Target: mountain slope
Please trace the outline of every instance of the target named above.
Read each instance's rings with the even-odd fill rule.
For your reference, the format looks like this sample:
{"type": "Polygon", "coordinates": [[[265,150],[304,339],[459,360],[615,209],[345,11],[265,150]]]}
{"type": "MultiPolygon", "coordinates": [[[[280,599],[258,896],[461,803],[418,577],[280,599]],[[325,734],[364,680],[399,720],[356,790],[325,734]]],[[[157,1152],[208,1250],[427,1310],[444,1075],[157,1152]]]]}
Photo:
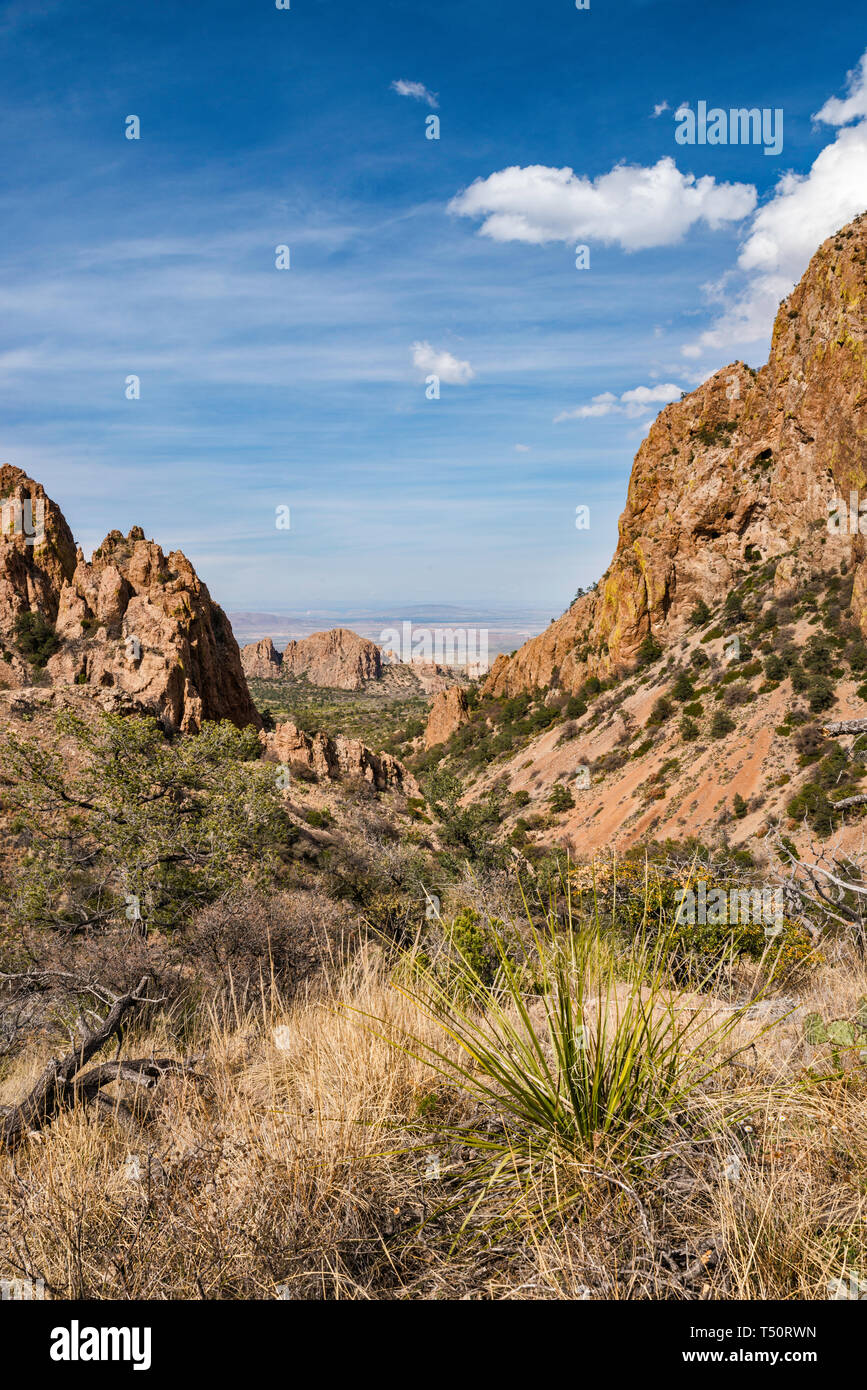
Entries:
{"type": "MultiPolygon", "coordinates": [[[[819,247],[801,281],[777,313],[769,362],[757,374],[739,362],[723,369],[691,393],[662,411],[636,455],[614,559],[595,591],[578,600],[564,615],[510,658],[499,656],[484,689],[490,694],[511,695],[556,681],[565,690],[576,690],[588,674],[607,674],[631,662],[649,632],[664,646],[681,636],[697,600],[713,603],[733,584],[749,555],[778,560],[776,584],[781,590],[825,568],[827,502],[867,484],[867,360],[864,355],[867,320],[867,215],[863,215],[819,247]]],[[[856,572],[853,603],[859,622],[867,628],[867,567],[862,536],[841,536],[834,540],[856,572]]]]}

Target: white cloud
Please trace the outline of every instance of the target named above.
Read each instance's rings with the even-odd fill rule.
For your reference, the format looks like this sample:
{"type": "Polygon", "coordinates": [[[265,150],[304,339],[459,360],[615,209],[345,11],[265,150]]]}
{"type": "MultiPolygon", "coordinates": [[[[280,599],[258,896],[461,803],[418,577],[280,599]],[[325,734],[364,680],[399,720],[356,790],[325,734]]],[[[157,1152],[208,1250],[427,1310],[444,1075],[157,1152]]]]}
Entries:
{"type": "Polygon", "coordinates": [[[664,405],[680,399],[682,392],[681,388],[670,382],[650,387],[644,386],[633,388],[621,394],[619,398],[611,392],[606,392],[593,397],[590,404],[559,413],[554,419],[555,424],[566,420],[599,417],[615,413],[636,417],[643,413],[649,403],[664,405]]]}
{"type": "Polygon", "coordinates": [[[575,238],[618,244],[629,253],[652,246],[674,246],[696,222],[703,221],[713,228],[748,216],[756,205],[756,191],[750,183],[719,183],[710,175],[682,174],[669,156],[648,168],[640,164],[620,164],[595,179],[584,178],[568,168],[550,168],[544,164],[518,165],[477,180],[449,203],[450,212],[482,219],[481,234],[499,242],[568,242],[575,238]]]}
{"type": "Polygon", "coordinates": [[[603,416],[608,414],[617,407],[617,397],[608,391],[592,398],[591,404],[583,406],[571,411],[560,412],[554,419],[554,423],[577,418],[587,418],[603,416]]]}
{"type": "Polygon", "coordinates": [[[830,98],[813,119],[840,128],[834,140],[819,153],[807,175],[789,171],[781,176],[770,200],[755,213],[740,251],[736,268],[747,280],[738,293],[725,292],[731,276],[708,290],[727,306],[718,321],[696,341],[681,348],[684,356],[695,358],[709,351],[728,353],[733,347],[767,338],[780,301],[786,297],[805,270],[813,253],[824,240],[867,208],[867,52],[847,78],[848,96],[844,99],[830,98]]]}
{"type": "Polygon", "coordinates": [[[530,447],[520,443],[514,445],[515,452],[526,453],[530,451],[530,447]]]}
{"type": "Polygon", "coordinates": [[[433,108],[437,108],[439,103],[436,95],[428,90],[424,84],[401,79],[391,82],[391,89],[401,95],[424,101],[433,108]]]}
{"type": "Polygon", "coordinates": [[[620,164],[593,180],[576,174],[570,167],[558,169],[545,166],[510,167],[476,181],[449,203],[450,212],[482,219],[480,233],[498,241],[520,241],[537,244],[578,238],[605,243],[618,243],[626,252],[679,243],[693,224],[702,220],[712,228],[749,216],[756,204],[756,188],[746,184],[719,184],[711,175],[697,179],[691,174],[681,174],[672,158],[665,157],[652,167],[620,164]]]}
{"type": "Polygon", "coordinates": [[[620,401],[629,405],[637,404],[642,406],[652,402],[669,403],[680,398],[681,388],[671,383],[656,385],[652,387],[640,386],[627,391],[621,395],[620,401]]]}
{"type": "Polygon", "coordinates": [[[856,119],[867,118],[867,51],[865,51],[858,66],[847,74],[847,83],[848,95],[846,99],[830,98],[812,118],[816,121],[836,126],[844,126],[856,119]]]}
{"type": "Polygon", "coordinates": [[[443,383],[455,385],[464,385],[476,375],[469,361],[460,360],[447,351],[437,352],[428,341],[416,341],[411,346],[414,366],[425,375],[433,374],[439,377],[443,383]]]}
{"type": "Polygon", "coordinates": [[[665,100],[655,105],[652,114],[654,118],[658,118],[661,114],[669,109],[669,103],[665,100]]]}

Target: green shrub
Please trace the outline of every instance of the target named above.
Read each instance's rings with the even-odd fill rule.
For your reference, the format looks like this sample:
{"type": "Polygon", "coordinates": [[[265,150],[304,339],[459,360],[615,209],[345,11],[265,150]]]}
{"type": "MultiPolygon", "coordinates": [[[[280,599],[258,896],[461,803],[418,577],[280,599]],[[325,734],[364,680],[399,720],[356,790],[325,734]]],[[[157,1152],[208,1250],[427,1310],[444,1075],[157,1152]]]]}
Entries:
{"type": "Polygon", "coordinates": [[[715,712],[711,721],[710,730],[711,737],[715,739],[719,739],[731,732],[736,728],[735,722],[728,714],[725,710],[720,709],[715,712]]]}
{"type": "Polygon", "coordinates": [[[37,669],[43,669],[52,655],[60,648],[61,642],[53,625],[38,612],[29,611],[19,614],[14,623],[15,644],[20,654],[37,669]]]}
{"type": "Polygon", "coordinates": [[[673,712],[673,706],[671,702],[667,697],[663,695],[656,700],[647,721],[647,727],[658,726],[662,724],[670,717],[673,712]]]}
{"type": "Polygon", "coordinates": [[[765,659],[763,670],[766,678],[771,681],[779,682],[786,678],[787,672],[787,667],[785,662],[781,656],[777,653],[773,653],[765,659]]]}
{"type": "Polygon", "coordinates": [[[807,699],[810,710],[816,713],[826,710],[834,704],[836,698],[835,687],[832,681],[825,676],[812,675],[807,688],[807,699]]]}
{"type": "Polygon", "coordinates": [[[835,812],[832,804],[823,788],[813,783],[806,783],[789,802],[786,809],[789,817],[797,822],[806,819],[809,826],[820,835],[827,835],[833,830],[835,822],[835,812]]]}
{"type": "Polygon", "coordinates": [[[561,783],[557,783],[553,788],[548,799],[552,811],[556,813],[563,812],[574,807],[575,803],[570,789],[561,783]]]}
{"type": "Polygon", "coordinates": [[[652,633],[648,633],[642,641],[637,652],[637,658],[640,665],[643,666],[651,664],[659,658],[662,654],[662,647],[654,637],[652,633]]]}
{"type": "Polygon", "coordinates": [[[579,695],[574,695],[569,698],[564,708],[564,714],[567,718],[572,719],[579,718],[587,712],[587,702],[579,695]]]}

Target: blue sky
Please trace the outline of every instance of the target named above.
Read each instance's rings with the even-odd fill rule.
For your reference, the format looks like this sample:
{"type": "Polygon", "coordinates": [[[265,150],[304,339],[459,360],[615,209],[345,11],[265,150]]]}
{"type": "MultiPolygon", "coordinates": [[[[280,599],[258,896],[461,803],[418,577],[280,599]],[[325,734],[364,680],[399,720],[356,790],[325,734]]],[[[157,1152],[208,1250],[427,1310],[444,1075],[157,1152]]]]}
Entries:
{"type": "Polygon", "coordinates": [[[0,216],[0,456],[37,476],[60,504],[87,554],[110,528],[140,524],[166,548],[184,549],[223,607],[292,611],[321,607],[494,601],[558,612],[609,563],[634,452],[662,403],[736,357],[758,366],[766,358],[773,311],[822,239],[867,206],[867,41],[856,7],[773,1],[706,7],[674,0],[593,0],[587,12],[567,0],[438,0],[437,4],[293,0],[288,12],[265,0],[141,4],[15,0],[0,8],[0,216]],[[682,146],[674,141],[678,106],[782,108],[785,145],[776,158],[757,145],[682,146]],[[575,269],[575,245],[590,246],[590,269],[575,269]],[[590,529],[575,530],[575,506],[590,506],[590,529]],[[275,247],[290,246],[291,269],[275,269],[275,247]],[[276,507],[291,508],[291,529],[275,528],[276,507]],[[440,375],[440,399],[427,400],[425,378],[440,375]],[[141,139],[125,139],[126,118],[140,118],[141,139]],[[440,118],[440,140],[424,138],[428,116],[440,118]],[[129,375],[140,377],[140,400],[125,397],[129,375]]]}

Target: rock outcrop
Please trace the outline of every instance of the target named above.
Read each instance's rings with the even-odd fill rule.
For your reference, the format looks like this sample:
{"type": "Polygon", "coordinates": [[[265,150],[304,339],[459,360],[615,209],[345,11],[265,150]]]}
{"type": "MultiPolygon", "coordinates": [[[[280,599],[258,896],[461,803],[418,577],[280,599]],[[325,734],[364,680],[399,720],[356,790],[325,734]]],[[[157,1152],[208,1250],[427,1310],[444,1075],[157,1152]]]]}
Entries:
{"type": "Polygon", "coordinates": [[[241,653],[243,667],[247,678],[275,679],[282,677],[304,677],[313,685],[350,690],[362,689],[368,682],[382,679],[382,659],[380,649],[372,642],[345,628],[336,629],[315,633],[304,639],[290,641],[282,653],[276,649],[270,636],[246,645],[241,653]]]}
{"type": "Polygon", "coordinates": [[[291,676],[305,676],[312,684],[350,690],[360,689],[368,681],[380,679],[382,672],[381,652],[374,643],[345,628],[336,628],[328,631],[316,633],[302,640],[289,642],[283,653],[282,667],[285,674],[291,676]]]}
{"type": "MultiPolygon", "coordinates": [[[[699,599],[715,605],[751,559],[779,558],[778,589],[797,585],[803,579],[828,567],[829,503],[867,489],[867,222],[866,213],[820,246],[798,286],[778,309],[769,361],[758,373],[738,362],[717,372],[698,389],[662,410],[636,455],[613,562],[595,590],[576,601],[566,614],[510,657],[498,656],[484,689],[490,694],[510,694],[555,683],[574,692],[589,674],[605,675],[629,665],[648,633],[664,646],[682,636],[699,599]]],[[[867,633],[867,546],[857,533],[834,535],[835,557],[856,570],[853,608],[867,633]]]]}
{"type": "Polygon", "coordinates": [[[414,794],[418,789],[414,780],[400,761],[389,753],[375,754],[360,741],[340,736],[332,738],[322,732],[310,736],[292,722],[277,725],[276,730],[260,735],[268,758],[297,772],[306,773],[324,780],[366,781],[378,790],[403,790],[414,794]]]}
{"type": "Polygon", "coordinates": [[[133,528],[127,537],[113,530],[87,563],[58,508],[45,495],[41,486],[8,464],[0,470],[2,495],[18,501],[33,516],[45,514],[32,544],[24,533],[4,530],[0,552],[0,638],[5,654],[0,676],[6,687],[30,686],[38,678],[57,686],[97,687],[130,698],[137,708],[156,714],[167,730],[196,731],[204,720],[227,719],[239,725],[262,725],[245,682],[238,647],[225,614],[213,601],[187,558],[178,550],[166,557],[156,543],[146,540],[140,528],[133,528]],[[57,650],[46,660],[43,673],[25,658],[15,623],[24,612],[37,616],[55,629],[57,650]]]}
{"type": "Polygon", "coordinates": [[[25,613],[39,614],[51,625],[56,621],[62,587],[70,580],[76,566],[76,546],[71,532],[59,508],[46,494],[42,485],[32,480],[20,469],[4,463],[0,468],[0,628],[0,684],[14,688],[29,684],[32,679],[29,666],[16,647],[16,621],[25,613]]]}
{"type": "Polygon", "coordinates": [[[274,645],[270,636],[242,646],[240,653],[243,670],[247,679],[272,679],[279,678],[282,672],[282,655],[274,645]]]}
{"type": "Polygon", "coordinates": [[[455,731],[469,721],[469,710],[465,691],[460,686],[452,686],[436,695],[431,705],[424,735],[424,745],[427,749],[447,741],[455,731]]]}

